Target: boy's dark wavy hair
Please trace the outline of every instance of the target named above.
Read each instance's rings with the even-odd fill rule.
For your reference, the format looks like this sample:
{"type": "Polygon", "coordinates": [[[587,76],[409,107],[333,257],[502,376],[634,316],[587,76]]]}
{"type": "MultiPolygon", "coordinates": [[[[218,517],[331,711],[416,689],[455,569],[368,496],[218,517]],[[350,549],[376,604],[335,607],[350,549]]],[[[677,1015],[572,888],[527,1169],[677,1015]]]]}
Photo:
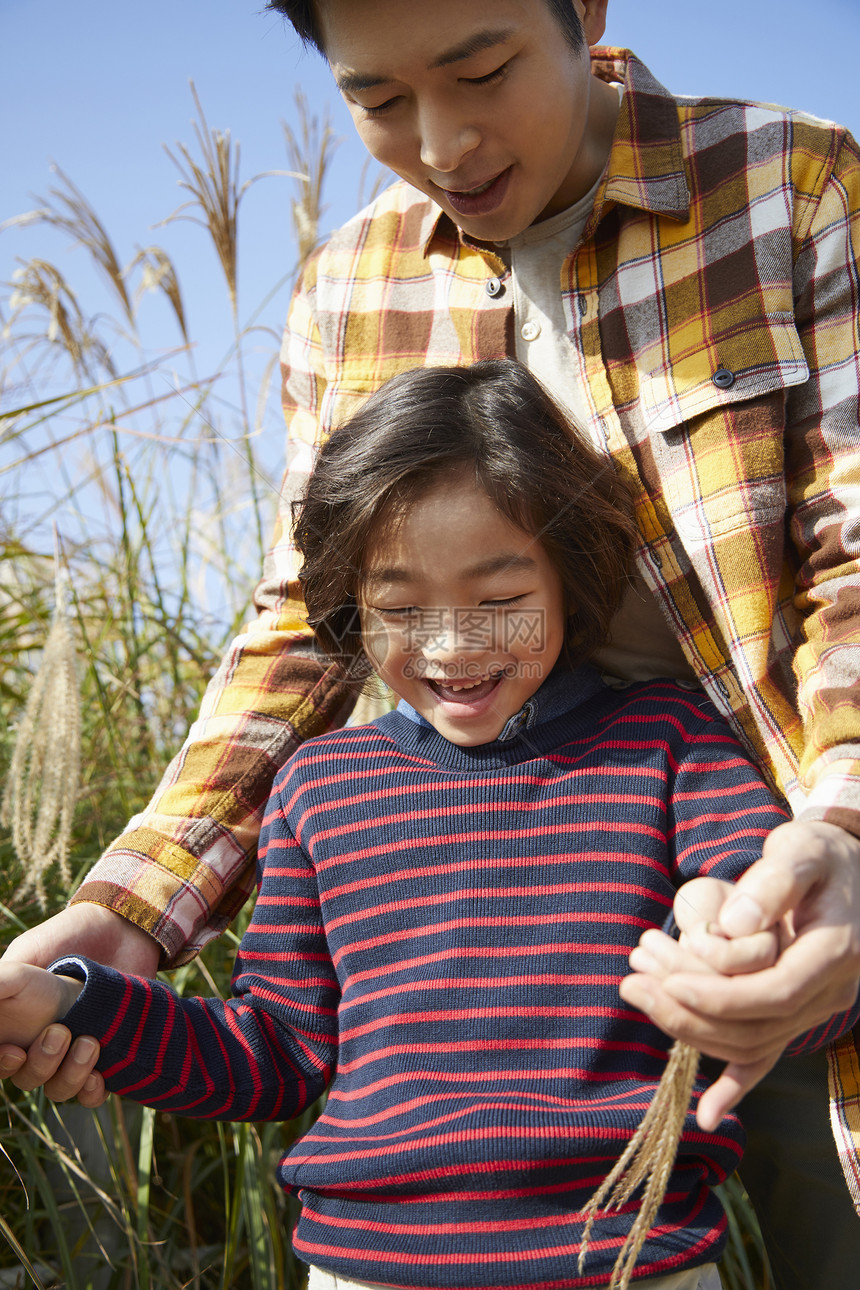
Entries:
{"type": "MultiPolygon", "coordinates": [[[[318,16],[320,6],[326,0],[268,0],[267,9],[277,12],[287,18],[305,45],[309,45],[325,56],[321,25],[318,16]]],[[[547,5],[558,23],[569,45],[576,53],[585,46],[586,40],[580,19],[571,0],[546,0],[547,5]]]]}
{"type": "Polygon", "coordinates": [[[565,658],[571,666],[587,658],[606,638],[627,583],[636,537],[631,493],[610,462],[574,431],[542,386],[516,360],[486,360],[467,367],[417,369],[398,375],[377,390],[348,422],[336,429],[322,449],[302,500],[294,505],[294,537],[304,561],[300,576],[310,623],[320,644],[348,676],[358,679],[371,671],[362,647],[358,603],[368,552],[383,528],[415,500],[446,479],[473,478],[508,520],[539,540],[561,577],[569,612],[565,658]]]}

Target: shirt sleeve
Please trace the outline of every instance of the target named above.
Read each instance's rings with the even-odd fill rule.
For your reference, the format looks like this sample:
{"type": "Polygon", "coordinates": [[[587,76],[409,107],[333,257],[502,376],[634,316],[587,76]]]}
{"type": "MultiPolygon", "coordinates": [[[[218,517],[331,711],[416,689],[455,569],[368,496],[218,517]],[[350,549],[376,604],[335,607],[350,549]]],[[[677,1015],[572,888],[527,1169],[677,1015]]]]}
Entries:
{"type": "Polygon", "coordinates": [[[316,880],[311,863],[293,837],[273,795],[261,839],[262,880],[254,914],[237,955],[230,1000],[183,998],[162,982],[128,976],[76,956],[57,961],[51,970],[84,980],[85,987],[63,1021],[74,1033],[94,1035],[103,1046],[98,1065],[110,1090],[144,1104],[190,1117],[232,1120],[290,1118],[304,1111],[328,1085],[336,1061],[339,988],[325,939],[316,880]]]}
{"type": "Polygon", "coordinates": [[[356,700],[355,687],[342,681],[316,648],[306,623],[297,578],[299,560],[291,539],[291,502],[301,494],[321,439],[319,412],[326,388],[324,355],[313,307],[316,261],[312,261],[293,297],[282,350],[283,399],[287,424],[287,465],[275,538],[254,601],[259,616],[233,641],[206,692],[198,718],[146,808],[133,819],[82,882],[72,901],[90,901],[113,909],[151,934],[162,945],[164,966],[187,962],[205,943],[221,933],[254,889],[256,849],[262,815],[277,770],[304,739],[344,724],[356,700]]]}
{"type": "Polygon", "coordinates": [[[800,208],[799,242],[795,265],[795,320],[809,366],[810,380],[788,392],[786,470],[790,532],[799,562],[795,580],[795,603],[803,622],[803,639],[795,655],[799,710],[805,730],[799,775],[807,797],[799,818],[825,820],[860,836],[860,488],[860,194],[860,159],[856,142],[845,132],[835,132],[835,156],[818,201],[800,208]]]}

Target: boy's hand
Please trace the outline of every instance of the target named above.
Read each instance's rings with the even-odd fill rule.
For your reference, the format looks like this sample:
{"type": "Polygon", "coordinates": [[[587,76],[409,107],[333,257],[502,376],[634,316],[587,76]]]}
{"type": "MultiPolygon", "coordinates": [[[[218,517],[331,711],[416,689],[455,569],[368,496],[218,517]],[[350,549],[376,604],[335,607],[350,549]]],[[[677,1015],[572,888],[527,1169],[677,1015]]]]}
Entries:
{"type": "MultiPolygon", "coordinates": [[[[152,937],[114,911],[88,902],[81,902],[71,906],[14,939],[0,962],[0,966],[17,963],[46,967],[63,954],[79,954],[137,976],[154,977],[158,968],[161,947],[152,937]]],[[[49,1097],[60,1102],[75,1097],[85,1107],[98,1107],[107,1097],[101,1075],[93,1070],[99,1051],[95,1040],[82,1036],[73,1042],[68,1031],[62,1026],[50,1025],[28,1049],[0,1041],[0,1078],[9,1078],[19,1088],[30,1090],[43,1085],[49,1097]]]]}
{"type": "Polygon", "coordinates": [[[52,1023],[63,1017],[80,994],[83,983],[72,978],[59,976],[40,968],[26,964],[0,963],[0,1041],[26,1048],[52,1023]]]}
{"type": "Polygon", "coordinates": [[[774,965],[782,947],[790,938],[787,928],[771,929],[729,940],[717,922],[721,910],[734,888],[734,884],[707,877],[692,880],[681,887],[676,896],[673,913],[682,936],[677,941],[655,928],[645,932],[630,957],[630,964],[634,971],[665,981],[671,974],[680,972],[713,973],[730,976],[759,971],[774,965]]]}

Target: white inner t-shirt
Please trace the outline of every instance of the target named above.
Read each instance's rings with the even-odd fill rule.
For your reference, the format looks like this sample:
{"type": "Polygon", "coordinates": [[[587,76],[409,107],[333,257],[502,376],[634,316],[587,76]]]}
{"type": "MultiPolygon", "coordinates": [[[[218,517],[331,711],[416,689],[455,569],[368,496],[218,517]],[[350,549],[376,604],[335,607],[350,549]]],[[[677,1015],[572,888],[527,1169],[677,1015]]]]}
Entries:
{"type": "MultiPolygon", "coordinates": [[[[534,225],[496,249],[510,267],[516,339],[516,355],[568,414],[575,426],[605,454],[606,445],[592,421],[585,383],[576,375],[580,360],[569,333],[569,323],[561,293],[561,276],[565,258],[578,243],[593,206],[599,182],[574,206],[534,225]]],[[[595,654],[594,661],[608,680],[632,681],[667,676],[689,681],[697,679],[656,600],[637,569],[633,570],[630,586],[612,623],[610,642],[595,654]]]]}

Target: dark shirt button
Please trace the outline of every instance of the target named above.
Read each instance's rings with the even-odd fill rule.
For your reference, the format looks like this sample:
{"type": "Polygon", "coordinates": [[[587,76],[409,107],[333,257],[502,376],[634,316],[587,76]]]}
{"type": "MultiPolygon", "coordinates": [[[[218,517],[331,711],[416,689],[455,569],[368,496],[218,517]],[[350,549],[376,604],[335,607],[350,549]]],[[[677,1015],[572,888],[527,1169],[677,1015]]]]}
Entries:
{"type": "Polygon", "coordinates": [[[713,375],[712,380],[715,386],[721,389],[730,389],[734,384],[736,379],[734,373],[723,367],[719,367],[713,375]]]}
{"type": "Polygon", "coordinates": [[[504,289],[502,281],[498,277],[494,277],[486,282],[486,292],[491,297],[495,297],[503,293],[504,289]]]}

